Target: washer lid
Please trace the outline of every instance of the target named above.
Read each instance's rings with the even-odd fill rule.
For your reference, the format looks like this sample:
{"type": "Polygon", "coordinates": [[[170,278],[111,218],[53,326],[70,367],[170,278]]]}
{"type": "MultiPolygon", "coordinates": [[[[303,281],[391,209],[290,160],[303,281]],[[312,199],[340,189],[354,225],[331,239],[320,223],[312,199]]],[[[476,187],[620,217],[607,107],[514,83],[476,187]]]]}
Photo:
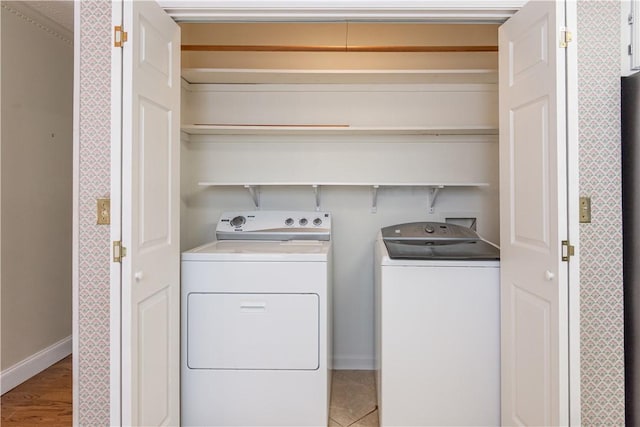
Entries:
{"type": "Polygon", "coordinates": [[[475,231],[469,228],[454,224],[437,222],[415,222],[390,226],[382,229],[382,236],[385,241],[391,241],[399,243],[416,244],[446,244],[477,241],[481,240],[475,231]]]}
{"type": "Polygon", "coordinates": [[[382,237],[387,248],[389,257],[393,259],[438,260],[499,260],[499,249],[494,245],[481,239],[475,231],[469,228],[453,224],[437,222],[414,222],[386,227],[381,230],[382,237]]]}
{"type": "Polygon", "coordinates": [[[391,259],[430,260],[499,260],[500,256],[498,248],[490,243],[481,240],[467,242],[443,244],[428,244],[428,242],[421,244],[414,244],[398,243],[390,241],[384,241],[391,259]]]}
{"type": "Polygon", "coordinates": [[[189,261],[310,261],[327,262],[331,242],[323,241],[228,241],[223,240],[209,243],[182,253],[182,261],[189,261]]]}

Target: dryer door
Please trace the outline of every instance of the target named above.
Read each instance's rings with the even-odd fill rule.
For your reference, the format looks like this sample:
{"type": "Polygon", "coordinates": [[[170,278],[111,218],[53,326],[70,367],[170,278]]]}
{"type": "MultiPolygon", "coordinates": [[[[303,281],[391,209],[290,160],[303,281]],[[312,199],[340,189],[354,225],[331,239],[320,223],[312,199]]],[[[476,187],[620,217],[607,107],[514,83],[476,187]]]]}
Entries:
{"type": "Polygon", "coordinates": [[[211,369],[314,370],[319,368],[319,298],[317,294],[281,294],[239,293],[191,293],[188,297],[187,364],[190,369],[211,369]]]}

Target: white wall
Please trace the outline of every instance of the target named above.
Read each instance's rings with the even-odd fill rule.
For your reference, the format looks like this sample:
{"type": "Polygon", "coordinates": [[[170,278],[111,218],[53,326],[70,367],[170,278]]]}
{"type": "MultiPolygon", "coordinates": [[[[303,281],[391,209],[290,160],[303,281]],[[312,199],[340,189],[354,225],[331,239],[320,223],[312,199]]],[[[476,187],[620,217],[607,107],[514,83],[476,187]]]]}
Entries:
{"type": "Polygon", "coordinates": [[[636,28],[636,34],[640,34],[640,25],[636,24],[635,27],[629,23],[629,17],[632,11],[631,0],[620,0],[620,6],[621,12],[620,16],[621,22],[620,21],[621,34],[620,32],[621,75],[626,76],[631,74],[635,71],[631,67],[632,58],[629,52],[629,46],[632,42],[632,32],[634,27],[636,28]]]}
{"type": "MultiPolygon", "coordinates": [[[[334,273],[334,355],[336,369],[372,369],[373,362],[373,242],[380,227],[405,222],[443,219],[447,217],[478,217],[478,231],[492,241],[498,241],[498,137],[491,135],[390,135],[249,135],[183,136],[182,155],[182,248],[187,249],[214,239],[216,222],[223,210],[255,209],[249,193],[242,187],[201,187],[197,182],[337,182],[348,183],[485,182],[490,186],[479,188],[446,188],[438,196],[434,214],[428,214],[427,189],[419,187],[379,189],[377,213],[371,213],[371,187],[321,187],[321,208],[333,213],[334,273]]],[[[458,125],[497,126],[497,99],[495,85],[209,85],[186,85],[183,94],[183,123],[316,123],[398,127],[458,125]]],[[[316,205],[311,187],[266,187],[261,188],[261,208],[313,210],[316,205]]]]}
{"type": "Polygon", "coordinates": [[[6,369],[20,363],[37,353],[70,337],[71,333],[71,218],[72,160],[72,98],[73,48],[69,40],[3,3],[1,32],[2,48],[2,141],[1,166],[2,228],[1,353],[3,377],[6,369]]]}

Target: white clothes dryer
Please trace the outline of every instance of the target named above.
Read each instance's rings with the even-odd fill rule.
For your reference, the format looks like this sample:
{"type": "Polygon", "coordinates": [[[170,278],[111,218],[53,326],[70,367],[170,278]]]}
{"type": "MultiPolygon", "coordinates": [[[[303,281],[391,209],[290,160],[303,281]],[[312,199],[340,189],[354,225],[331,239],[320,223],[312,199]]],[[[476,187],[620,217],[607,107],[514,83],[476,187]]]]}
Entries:
{"type": "Polygon", "coordinates": [[[380,426],[448,426],[471,425],[500,426],[500,326],[499,251],[497,247],[479,238],[473,230],[452,224],[428,222],[394,225],[383,228],[375,244],[375,336],[376,380],[380,426]]]}
{"type": "Polygon", "coordinates": [[[182,425],[189,426],[327,426],[330,394],[332,338],[331,329],[331,215],[325,212],[256,211],[224,213],[218,223],[216,235],[219,240],[182,253],[182,368],[181,387],[182,425]]]}

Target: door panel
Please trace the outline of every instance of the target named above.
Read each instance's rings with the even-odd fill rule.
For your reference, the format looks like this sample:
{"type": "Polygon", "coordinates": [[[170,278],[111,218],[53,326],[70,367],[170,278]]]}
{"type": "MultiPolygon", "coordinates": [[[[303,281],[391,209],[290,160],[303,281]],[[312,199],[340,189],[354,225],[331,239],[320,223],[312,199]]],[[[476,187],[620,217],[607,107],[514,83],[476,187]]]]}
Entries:
{"type": "Polygon", "coordinates": [[[170,168],[172,138],[170,125],[172,112],[150,100],[142,97],[138,100],[140,105],[139,122],[140,133],[138,136],[139,140],[140,194],[139,218],[140,230],[140,249],[148,250],[152,248],[159,250],[161,245],[170,245],[171,226],[169,219],[172,213],[171,198],[171,178],[165,175],[170,168]]]}
{"type": "Polygon", "coordinates": [[[511,177],[513,201],[510,214],[512,226],[513,244],[548,250],[549,244],[549,213],[548,174],[549,169],[548,158],[548,137],[549,131],[547,123],[549,108],[548,97],[543,97],[512,108],[510,125],[514,133],[510,149],[513,154],[513,165],[511,177]]]}
{"type": "Polygon", "coordinates": [[[141,16],[139,24],[140,35],[139,44],[139,66],[151,74],[155,73],[155,77],[161,80],[165,80],[167,88],[171,88],[173,84],[172,79],[172,67],[173,53],[170,48],[171,42],[167,43],[166,36],[162,34],[162,29],[155,26],[148,20],[141,16]]]}
{"type": "Polygon", "coordinates": [[[562,425],[568,423],[569,394],[568,385],[568,264],[561,261],[561,240],[567,239],[567,186],[566,163],[567,148],[566,87],[566,50],[559,46],[561,27],[565,26],[564,2],[530,1],[499,29],[500,123],[501,267],[501,344],[502,425],[562,425]]]}
{"type": "Polygon", "coordinates": [[[168,321],[171,317],[169,306],[171,300],[166,288],[138,303],[139,333],[141,342],[137,362],[139,370],[140,398],[139,406],[141,413],[139,419],[144,421],[145,425],[155,426],[162,425],[167,425],[171,415],[167,390],[167,385],[171,383],[170,342],[171,335],[161,330],[163,329],[170,330],[168,321]]]}
{"type": "Polygon", "coordinates": [[[122,152],[123,172],[122,195],[122,241],[128,252],[122,263],[122,425],[179,425],[179,350],[180,346],[179,325],[180,284],[179,279],[179,129],[180,106],[179,63],[180,35],[179,26],[154,2],[123,2],[123,23],[129,39],[123,46],[123,119],[122,152]]]}
{"type": "Polygon", "coordinates": [[[523,290],[519,286],[514,286],[513,300],[512,307],[515,326],[512,339],[514,350],[513,360],[516,365],[512,367],[518,374],[515,379],[515,402],[517,406],[515,412],[519,424],[531,426],[551,426],[550,407],[550,384],[548,380],[550,376],[549,365],[546,357],[550,350],[549,320],[550,304],[544,299],[523,290]]]}
{"type": "Polygon", "coordinates": [[[511,41],[509,45],[510,52],[512,56],[509,69],[509,77],[510,85],[513,86],[529,76],[538,72],[538,67],[548,67],[549,23],[547,17],[543,18],[530,24],[527,22],[527,28],[523,28],[519,37],[511,41]]]}

